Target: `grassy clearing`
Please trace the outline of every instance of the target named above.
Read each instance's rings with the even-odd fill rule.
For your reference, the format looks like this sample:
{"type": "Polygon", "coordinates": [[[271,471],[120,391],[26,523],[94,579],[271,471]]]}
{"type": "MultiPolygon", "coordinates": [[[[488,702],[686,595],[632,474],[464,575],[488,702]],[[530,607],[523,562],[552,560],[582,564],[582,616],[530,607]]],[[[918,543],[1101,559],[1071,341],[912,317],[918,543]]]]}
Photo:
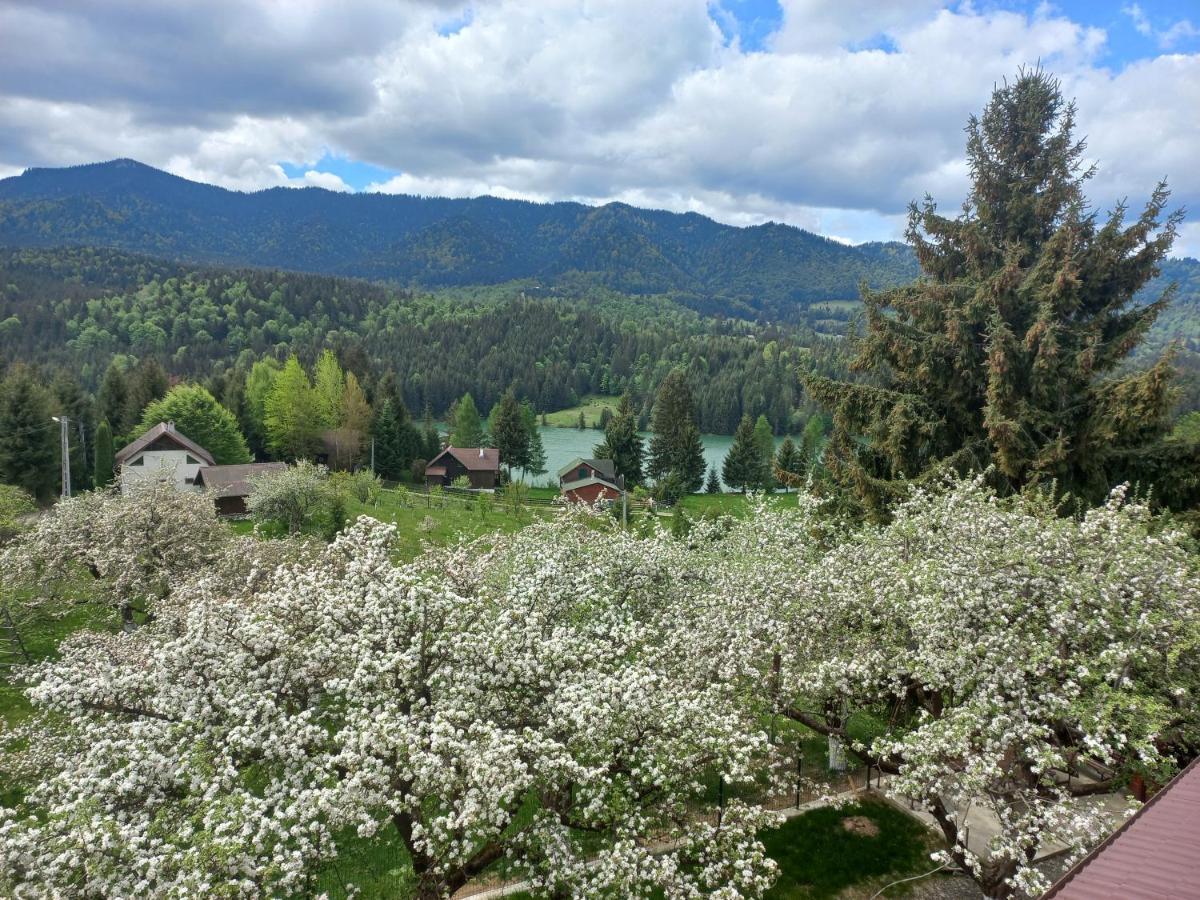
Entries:
{"type": "Polygon", "coordinates": [[[620,398],[616,395],[589,394],[584,397],[579,405],[544,415],[545,424],[555,427],[565,427],[574,428],[578,426],[579,414],[583,412],[587,428],[592,428],[596,426],[605,408],[615,415],[620,398]]]}
{"type": "Polygon", "coordinates": [[[415,558],[426,545],[444,546],[462,539],[470,539],[496,532],[512,533],[536,520],[554,516],[553,508],[523,507],[516,515],[505,506],[501,495],[487,495],[487,499],[474,498],[469,505],[460,499],[440,498],[415,492],[384,491],[376,505],[366,505],[350,499],[346,509],[352,519],[364,514],[398,526],[399,557],[406,560],[415,558]]]}
{"type": "MultiPolygon", "coordinates": [[[[867,799],[840,808],[826,807],[814,810],[789,820],[778,828],[763,832],[761,836],[768,853],[780,866],[780,877],[765,897],[769,900],[817,900],[836,897],[849,887],[867,883],[873,888],[932,869],[928,855],[932,847],[930,837],[922,825],[899,810],[879,800],[867,799]],[[870,821],[879,832],[873,835],[856,833],[845,828],[845,819],[860,817],[870,821]]],[[[895,896],[903,891],[898,887],[889,890],[888,896],[895,896]]]]}

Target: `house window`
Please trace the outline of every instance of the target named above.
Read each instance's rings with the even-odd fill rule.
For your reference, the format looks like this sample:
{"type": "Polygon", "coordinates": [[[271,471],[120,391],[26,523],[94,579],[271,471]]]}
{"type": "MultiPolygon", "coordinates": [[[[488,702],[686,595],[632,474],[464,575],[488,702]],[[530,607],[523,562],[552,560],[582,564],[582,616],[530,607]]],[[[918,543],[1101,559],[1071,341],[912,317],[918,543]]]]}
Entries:
{"type": "Polygon", "coordinates": [[[140,456],[126,464],[129,466],[140,466],[144,465],[144,457],[140,456]]]}
{"type": "Polygon", "coordinates": [[[200,461],[196,459],[190,454],[185,455],[187,465],[199,465],[200,461]]]}
{"type": "Polygon", "coordinates": [[[588,477],[588,469],[585,467],[581,467],[578,472],[578,479],[584,479],[588,477]]]}
{"type": "Polygon", "coordinates": [[[194,484],[196,478],[192,477],[185,477],[184,482],[186,484],[190,484],[188,485],[194,484]]]}

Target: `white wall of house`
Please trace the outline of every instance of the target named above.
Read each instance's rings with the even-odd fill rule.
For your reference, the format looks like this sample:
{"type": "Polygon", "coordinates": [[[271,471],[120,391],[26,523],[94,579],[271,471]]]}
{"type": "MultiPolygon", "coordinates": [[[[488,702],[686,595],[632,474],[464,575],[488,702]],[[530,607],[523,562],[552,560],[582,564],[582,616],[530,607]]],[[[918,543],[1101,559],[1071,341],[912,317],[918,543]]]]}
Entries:
{"type": "Polygon", "coordinates": [[[202,459],[182,449],[176,450],[148,450],[134,454],[121,465],[121,481],[122,491],[129,484],[138,480],[150,478],[159,478],[171,481],[175,484],[176,490],[183,491],[196,490],[194,483],[198,470],[206,464],[202,459]]]}

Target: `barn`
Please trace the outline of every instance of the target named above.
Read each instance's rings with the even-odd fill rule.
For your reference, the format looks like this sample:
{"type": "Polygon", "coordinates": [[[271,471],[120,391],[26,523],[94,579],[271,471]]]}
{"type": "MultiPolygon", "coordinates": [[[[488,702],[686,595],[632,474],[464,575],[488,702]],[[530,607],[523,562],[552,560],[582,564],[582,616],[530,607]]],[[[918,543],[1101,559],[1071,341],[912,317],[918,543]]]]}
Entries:
{"type": "Polygon", "coordinates": [[[614,462],[608,459],[591,459],[577,458],[558,471],[561,495],[565,499],[572,502],[594,505],[599,502],[609,502],[619,500],[622,493],[614,462]]]}

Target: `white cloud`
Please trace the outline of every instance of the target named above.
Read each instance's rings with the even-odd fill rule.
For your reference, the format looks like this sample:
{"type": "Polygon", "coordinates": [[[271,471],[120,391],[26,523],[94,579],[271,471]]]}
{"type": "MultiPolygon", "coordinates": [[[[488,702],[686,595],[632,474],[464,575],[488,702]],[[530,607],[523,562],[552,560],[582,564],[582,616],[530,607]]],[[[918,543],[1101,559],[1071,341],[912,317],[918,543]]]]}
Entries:
{"type": "Polygon", "coordinates": [[[1141,35],[1154,39],[1162,49],[1169,50],[1181,41],[1200,36],[1200,30],[1187,19],[1176,20],[1164,28],[1157,28],[1143,9],[1137,2],[1122,7],[1122,12],[1130,18],[1135,29],[1141,35]]]}
{"type": "MultiPolygon", "coordinates": [[[[1200,119],[1186,112],[1200,107],[1200,54],[1167,54],[1112,70],[1100,63],[1106,36],[1044,6],[1030,15],[964,3],[947,10],[939,0],[784,0],[783,23],[760,53],[726,45],[705,0],[613,0],[601,4],[572,0],[412,3],[376,0],[345,8],[308,0],[301,4],[220,0],[216,9],[103,0],[84,6],[43,7],[0,1],[0,120],[0,170],[131,156],[189,177],[243,190],[293,183],[347,190],[346,181],[316,165],[328,153],[402,173],[371,189],[407,193],[623,202],[697,212],[736,224],[785,221],[849,239],[899,236],[905,203],[928,192],[953,211],[968,186],[963,130],[968,115],[981,109],[995,83],[1039,59],[1079,101],[1080,127],[1101,170],[1090,191],[1101,208],[1127,195],[1136,205],[1163,175],[1170,177],[1176,200],[1200,211],[1200,119]],[[281,162],[298,166],[305,174],[289,179],[281,162]]],[[[1159,28],[1132,4],[1126,14],[1163,40],[1181,21],[1159,28]]],[[[1200,234],[1188,227],[1180,249],[1200,254],[1200,234]]]]}

